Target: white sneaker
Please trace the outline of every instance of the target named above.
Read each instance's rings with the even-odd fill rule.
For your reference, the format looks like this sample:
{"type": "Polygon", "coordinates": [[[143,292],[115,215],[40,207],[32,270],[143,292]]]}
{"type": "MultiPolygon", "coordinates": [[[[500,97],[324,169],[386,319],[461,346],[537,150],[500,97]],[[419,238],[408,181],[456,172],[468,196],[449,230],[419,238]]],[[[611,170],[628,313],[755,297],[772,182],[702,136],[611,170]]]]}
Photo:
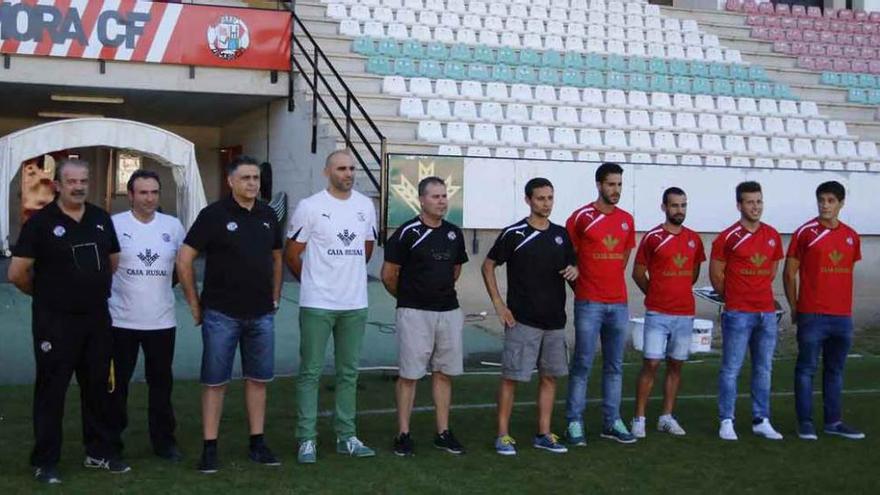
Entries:
{"type": "Polygon", "coordinates": [[[776,431],[772,426],[768,418],[763,418],[761,422],[757,424],[753,424],[752,429],[753,433],[764,438],[772,440],[783,440],[783,435],[776,431]]]}
{"type": "Polygon", "coordinates": [[[725,419],[721,421],[719,432],[719,437],[723,440],[735,441],[739,439],[734,429],[733,421],[730,419],[725,419]]]}
{"type": "Polygon", "coordinates": [[[631,433],[637,438],[641,439],[646,437],[646,421],[645,417],[633,417],[631,424],[631,433]]]}
{"type": "Polygon", "coordinates": [[[686,432],[672,415],[662,415],[658,420],[657,427],[659,431],[668,433],[674,436],[682,436],[686,435],[686,432]]]}

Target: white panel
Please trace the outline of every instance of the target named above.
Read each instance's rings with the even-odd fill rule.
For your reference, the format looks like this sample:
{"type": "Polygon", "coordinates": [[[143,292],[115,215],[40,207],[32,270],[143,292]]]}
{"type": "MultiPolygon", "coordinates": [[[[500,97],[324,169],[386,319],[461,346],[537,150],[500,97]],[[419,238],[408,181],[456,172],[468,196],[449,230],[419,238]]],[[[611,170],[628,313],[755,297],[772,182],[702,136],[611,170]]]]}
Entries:
{"type": "Polygon", "coordinates": [[[515,201],[519,198],[515,191],[515,178],[513,172],[516,161],[503,159],[466,158],[464,161],[463,182],[472,186],[464,188],[463,203],[463,223],[467,228],[488,229],[496,229],[510,224],[515,216],[511,214],[515,207],[515,201]]]}

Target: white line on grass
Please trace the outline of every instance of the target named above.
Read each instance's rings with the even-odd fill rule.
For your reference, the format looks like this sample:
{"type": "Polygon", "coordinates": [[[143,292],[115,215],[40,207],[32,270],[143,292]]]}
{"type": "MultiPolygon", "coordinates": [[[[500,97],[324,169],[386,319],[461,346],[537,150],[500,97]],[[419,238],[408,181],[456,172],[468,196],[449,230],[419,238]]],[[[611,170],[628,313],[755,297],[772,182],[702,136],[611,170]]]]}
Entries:
{"type": "MultiPolygon", "coordinates": [[[[451,405],[451,409],[456,410],[469,410],[490,409],[494,408],[498,405],[494,403],[464,404],[451,405]]],[[[396,413],[398,409],[392,408],[386,408],[382,409],[372,409],[362,410],[357,412],[357,416],[378,415],[383,415],[396,413]]],[[[718,394],[691,394],[691,395],[679,395],[676,400],[701,400],[716,399],[718,394]]],[[[846,395],[867,395],[880,394],[880,389],[854,389],[841,392],[846,395]]],[[[434,410],[434,406],[418,406],[413,408],[412,412],[430,412],[434,410]]],[[[532,407],[536,405],[534,401],[514,402],[514,407],[532,407]]],[[[774,397],[791,397],[795,393],[791,391],[770,393],[774,397]]],[[[329,417],[334,415],[333,411],[320,411],[319,417],[329,417]]],[[[602,399],[588,399],[587,403],[599,403],[602,399]]],[[[628,397],[621,400],[625,402],[632,402],[634,398],[628,397]]],[[[750,397],[750,394],[738,394],[738,398],[750,397]]],[[[565,400],[557,400],[555,404],[564,404],[565,400]]]]}

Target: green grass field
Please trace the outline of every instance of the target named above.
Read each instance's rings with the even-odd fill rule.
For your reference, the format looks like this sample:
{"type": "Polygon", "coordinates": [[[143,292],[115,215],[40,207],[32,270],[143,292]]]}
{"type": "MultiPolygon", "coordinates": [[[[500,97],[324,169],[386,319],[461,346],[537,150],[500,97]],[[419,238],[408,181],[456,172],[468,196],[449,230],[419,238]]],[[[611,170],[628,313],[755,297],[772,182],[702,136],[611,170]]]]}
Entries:
{"type": "MultiPolygon", "coordinates": [[[[527,403],[514,409],[513,434],[519,441],[520,455],[505,459],[493,453],[494,409],[486,403],[493,403],[497,377],[482,375],[462,377],[455,384],[454,403],[463,407],[453,412],[453,428],[469,451],[458,458],[430,448],[434,416],[429,410],[415,413],[413,424],[417,456],[403,460],[391,454],[391,437],[396,431],[394,414],[380,410],[393,407],[393,380],[378,373],[366,374],[361,378],[359,436],[380,451],[376,459],[350,459],[333,453],[332,417],[320,419],[319,462],[309,467],[295,464],[294,413],[294,379],[282,377],[271,384],[266,439],[285,464],[277,469],[252,464],[246,459],[247,433],[240,381],[231,386],[220,436],[221,472],[206,476],[194,471],[200,448],[199,384],[179,381],[173,393],[179,422],[177,437],[187,459],[177,466],[152,457],[146,434],[146,384],[133,384],[126,455],[134,470],[123,475],[86,471],[81,465],[78,389],[72,385],[68,396],[63,457],[60,467],[64,485],[43,488],[33,483],[27,461],[32,439],[30,416],[31,392],[30,386],[0,386],[0,494],[36,493],[145,493],[153,495],[211,493],[709,493],[876,493],[880,440],[880,362],[875,341],[866,335],[854,351],[864,355],[849,359],[844,403],[846,420],[865,430],[869,438],[858,442],[821,436],[819,442],[804,442],[795,437],[792,386],[793,361],[789,352],[781,352],[774,371],[773,421],[786,438],[777,443],[753,437],[748,426],[749,400],[742,396],[738,402],[740,442],[726,444],[717,439],[716,401],[717,356],[703,357],[687,365],[677,415],[689,434],[679,439],[652,431],[660,403],[653,400],[649,408],[649,438],[632,445],[620,445],[597,437],[600,421],[598,404],[592,400],[587,411],[588,446],[559,456],[531,449],[535,408],[527,403]]],[[[628,420],[632,413],[632,390],[637,367],[636,355],[628,354],[622,415],[628,420]]],[[[322,390],[322,411],[332,409],[332,379],[322,390]]],[[[417,405],[430,405],[429,383],[422,380],[417,405]]],[[[534,383],[520,388],[517,401],[532,401],[535,391],[534,383]]],[[[564,416],[561,403],[554,414],[554,430],[562,434],[564,416]]],[[[591,382],[591,397],[599,390],[598,359],[591,382]]],[[[748,393],[746,379],[740,381],[740,393],[748,393]]],[[[821,404],[816,396],[817,420],[821,421],[821,404]]],[[[560,385],[559,399],[564,399],[564,380],[560,385]]]]}

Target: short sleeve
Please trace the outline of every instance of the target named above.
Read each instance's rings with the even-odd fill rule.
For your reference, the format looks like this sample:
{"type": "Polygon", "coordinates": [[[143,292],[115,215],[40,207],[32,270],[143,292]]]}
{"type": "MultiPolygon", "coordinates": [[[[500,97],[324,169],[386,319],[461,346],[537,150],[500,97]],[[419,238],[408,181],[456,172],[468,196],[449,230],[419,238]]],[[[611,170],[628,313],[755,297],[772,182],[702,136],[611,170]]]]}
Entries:
{"type": "Polygon", "coordinates": [[[860,236],[855,232],[853,233],[854,241],[854,250],[853,261],[854,263],[862,259],[860,244],[860,236]]]}
{"type": "Polygon", "coordinates": [[[18,240],[13,250],[13,256],[24,258],[36,258],[39,247],[39,225],[32,218],[25,222],[21,229],[18,240]]]}
{"type": "Polygon", "coordinates": [[[706,261],[705,249],[701,237],[697,234],[693,235],[696,246],[695,253],[695,266],[700,264],[706,261]]]}
{"type": "Polygon", "coordinates": [[[369,207],[367,215],[368,229],[365,239],[367,241],[374,241],[378,238],[377,225],[377,221],[375,208],[371,201],[367,201],[369,207]]]}
{"type": "Polygon", "coordinates": [[[777,261],[783,259],[785,256],[783,250],[783,245],[781,237],[778,233],[774,232],[775,246],[773,257],[772,260],[777,261]]]}
{"type": "Polygon", "coordinates": [[[182,244],[184,239],[186,235],[186,232],[180,220],[175,218],[174,220],[175,226],[175,234],[174,238],[175,242],[175,246],[178,250],[182,244]]]}
{"type": "Polygon", "coordinates": [[[399,265],[403,265],[407,259],[409,251],[407,246],[404,245],[401,238],[401,233],[403,229],[398,228],[386,243],[384,251],[384,260],[387,262],[399,265]]]}
{"type": "Polygon", "coordinates": [[[636,244],[635,243],[635,225],[634,221],[631,217],[629,223],[630,226],[627,237],[624,250],[630,250],[634,248],[636,244]]]}
{"type": "Polygon", "coordinates": [[[579,238],[579,230],[577,226],[577,211],[576,211],[570,215],[566,222],[565,228],[569,236],[571,242],[576,244],[576,243],[579,238]]]}
{"type": "Polygon", "coordinates": [[[273,210],[271,214],[273,230],[273,243],[272,250],[279,250],[283,248],[283,235],[282,228],[273,210]]]}
{"type": "Polygon", "coordinates": [[[801,230],[797,230],[792,236],[787,250],[787,257],[797,259],[801,259],[801,245],[799,241],[801,230]]]}
{"type": "Polygon", "coordinates": [[[505,231],[502,231],[497,238],[495,242],[486,257],[496,262],[497,265],[502,265],[509,260],[510,254],[509,249],[505,240],[505,231]]]}
{"type": "Polygon", "coordinates": [[[207,246],[210,242],[210,221],[208,209],[203,209],[198,216],[184,239],[184,243],[191,247],[197,251],[204,251],[207,246]]]}
{"type": "Polygon", "coordinates": [[[648,242],[649,236],[645,235],[640,242],[636,253],[635,264],[646,266],[648,266],[650,261],[650,254],[648,248],[648,242]]]}
{"type": "Polygon", "coordinates": [[[301,200],[295,209],[288,226],[286,237],[291,240],[302,243],[306,243],[311,236],[312,230],[312,223],[310,218],[308,204],[305,200],[301,200]]]}
{"type": "Polygon", "coordinates": [[[727,255],[725,242],[724,237],[724,231],[715,238],[712,244],[711,253],[711,258],[715,260],[722,261],[727,261],[727,255]]]}
{"type": "Polygon", "coordinates": [[[455,251],[455,264],[463,264],[469,261],[465,244],[464,236],[460,229],[455,228],[454,231],[457,235],[455,251]]]}
{"type": "Polygon", "coordinates": [[[120,253],[121,249],[114,223],[108,214],[106,223],[110,232],[109,231],[110,244],[108,254],[115,254],[120,253]]]}

